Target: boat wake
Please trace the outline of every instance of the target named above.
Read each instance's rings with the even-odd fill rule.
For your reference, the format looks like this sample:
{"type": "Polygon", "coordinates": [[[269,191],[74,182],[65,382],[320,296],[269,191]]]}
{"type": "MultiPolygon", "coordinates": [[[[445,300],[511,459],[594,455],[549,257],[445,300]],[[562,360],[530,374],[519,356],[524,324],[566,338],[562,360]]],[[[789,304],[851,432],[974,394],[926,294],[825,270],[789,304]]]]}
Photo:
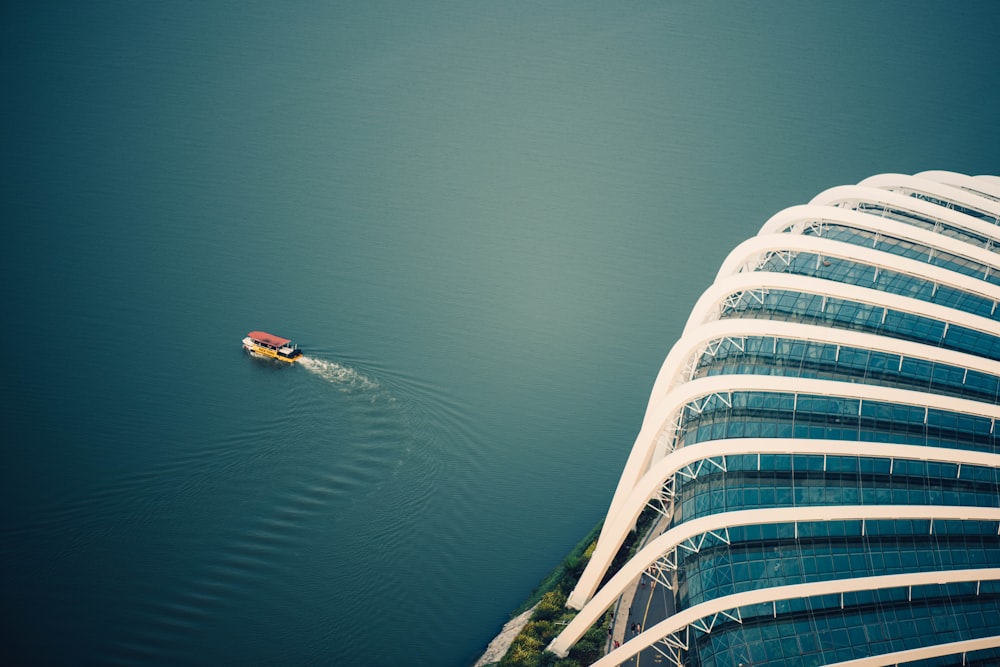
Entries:
{"type": "Polygon", "coordinates": [[[297,363],[323,379],[340,386],[346,390],[353,389],[367,391],[375,391],[381,388],[379,383],[374,379],[350,367],[335,362],[308,356],[302,356],[297,363]]]}

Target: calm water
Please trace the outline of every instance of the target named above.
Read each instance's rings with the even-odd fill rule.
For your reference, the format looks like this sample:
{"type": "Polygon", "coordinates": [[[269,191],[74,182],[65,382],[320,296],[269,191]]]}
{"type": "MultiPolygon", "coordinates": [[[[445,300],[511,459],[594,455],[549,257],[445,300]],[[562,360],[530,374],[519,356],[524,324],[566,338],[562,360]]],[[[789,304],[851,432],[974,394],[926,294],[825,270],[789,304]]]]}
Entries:
{"type": "Polygon", "coordinates": [[[6,352],[0,361],[0,615],[3,663],[27,664],[469,665],[513,609],[603,514],[637,428],[658,366],[727,251],[777,211],[833,186],[885,171],[999,173],[997,12],[990,5],[860,3],[804,8],[797,3],[359,3],[343,7],[110,2],[5,4],[0,13],[2,288],[6,352]],[[294,337],[309,357],[298,367],[277,369],[245,358],[238,342],[252,328],[294,337]]]}

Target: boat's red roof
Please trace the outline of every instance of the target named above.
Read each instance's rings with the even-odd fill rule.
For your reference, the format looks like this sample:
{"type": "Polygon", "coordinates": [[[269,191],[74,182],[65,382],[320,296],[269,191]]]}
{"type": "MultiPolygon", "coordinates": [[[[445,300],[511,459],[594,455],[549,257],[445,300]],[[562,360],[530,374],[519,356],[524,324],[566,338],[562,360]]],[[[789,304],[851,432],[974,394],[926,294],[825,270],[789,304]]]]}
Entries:
{"type": "Polygon", "coordinates": [[[290,339],[288,339],[273,335],[266,332],[258,331],[252,331],[247,335],[252,339],[277,347],[281,347],[290,343],[290,339]]]}

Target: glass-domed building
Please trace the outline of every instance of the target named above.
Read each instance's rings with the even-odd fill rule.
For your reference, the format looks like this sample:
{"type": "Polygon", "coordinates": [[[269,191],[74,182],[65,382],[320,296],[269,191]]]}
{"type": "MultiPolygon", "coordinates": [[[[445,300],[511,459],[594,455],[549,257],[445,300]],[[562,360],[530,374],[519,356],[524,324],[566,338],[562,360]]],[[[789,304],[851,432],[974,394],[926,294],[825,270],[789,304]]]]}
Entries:
{"type": "Polygon", "coordinates": [[[657,376],[644,420],[610,505],[596,549],[567,604],[581,611],[549,647],[560,656],[644,574],[668,591],[671,608],[596,664],[617,665],[652,647],[666,664],[696,667],[851,665],[1000,665],[1000,302],[1000,178],[931,171],[914,175],[884,174],[822,192],[806,205],[787,208],[766,221],[758,234],[735,248],[697,304],[657,376]],[[612,574],[611,563],[643,512],[658,518],[633,557],[612,574]]]}

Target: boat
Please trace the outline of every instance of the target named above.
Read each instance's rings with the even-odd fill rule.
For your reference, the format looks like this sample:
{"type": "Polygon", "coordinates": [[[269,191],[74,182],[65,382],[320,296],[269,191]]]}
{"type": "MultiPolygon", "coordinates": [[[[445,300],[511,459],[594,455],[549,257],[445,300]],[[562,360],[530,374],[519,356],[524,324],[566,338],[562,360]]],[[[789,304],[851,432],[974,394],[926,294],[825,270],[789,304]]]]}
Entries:
{"type": "Polygon", "coordinates": [[[242,341],[243,347],[251,356],[276,360],[289,363],[293,363],[301,357],[303,353],[291,340],[261,331],[250,331],[242,341]]]}

